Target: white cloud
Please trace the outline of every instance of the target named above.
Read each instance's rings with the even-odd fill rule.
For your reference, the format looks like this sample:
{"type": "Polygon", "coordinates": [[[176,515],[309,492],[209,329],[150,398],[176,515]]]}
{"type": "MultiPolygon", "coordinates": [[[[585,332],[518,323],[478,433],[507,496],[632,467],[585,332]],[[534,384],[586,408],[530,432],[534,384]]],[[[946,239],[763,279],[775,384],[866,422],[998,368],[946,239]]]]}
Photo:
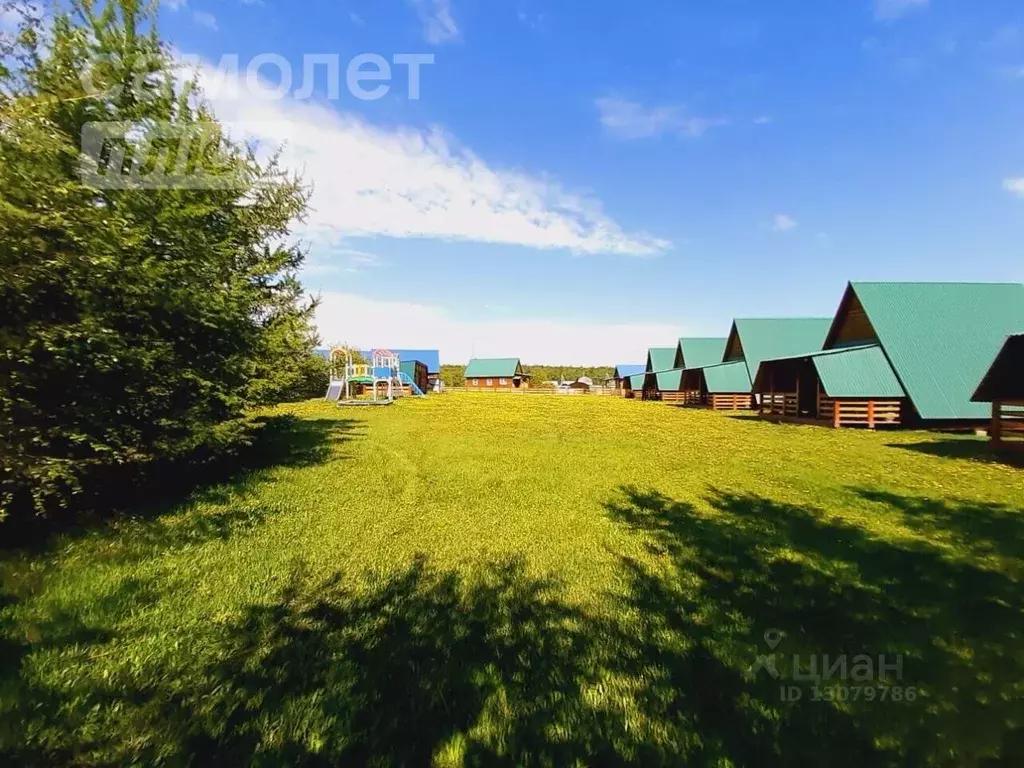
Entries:
{"type": "Polygon", "coordinates": [[[786,214],[778,214],[774,217],[773,230],[777,232],[787,232],[797,227],[798,223],[794,218],[786,214]]]}
{"type": "Polygon", "coordinates": [[[424,38],[429,44],[438,45],[455,42],[461,40],[461,33],[453,14],[451,0],[407,0],[416,10],[423,27],[424,38]]]}
{"type": "Polygon", "coordinates": [[[599,114],[601,123],[608,132],[619,138],[630,140],[654,137],[666,133],[670,133],[685,137],[695,138],[701,136],[710,129],[728,124],[728,120],[721,118],[711,118],[688,115],[682,107],[670,105],[666,106],[646,107],[640,103],[616,97],[603,97],[595,101],[599,114]]]}
{"type": "Polygon", "coordinates": [[[1024,177],[1020,177],[1016,178],[1008,178],[1003,181],[1003,189],[1009,192],[1020,197],[1024,197],[1024,177]]]}
{"type": "Polygon", "coordinates": [[[342,342],[365,348],[385,346],[440,349],[443,363],[465,363],[472,357],[521,357],[527,364],[612,365],[628,362],[640,364],[644,361],[647,347],[660,341],[669,347],[686,331],[672,325],[653,323],[619,324],[574,322],[556,319],[459,320],[441,307],[401,302],[378,301],[359,295],[329,292],[322,294],[315,320],[323,341],[328,344],[342,342]],[[372,324],[364,321],[372,317],[372,324]]]}
{"type": "Polygon", "coordinates": [[[193,19],[198,25],[213,31],[218,31],[218,26],[216,18],[212,13],[203,11],[193,11],[193,19]]]}
{"type": "Polygon", "coordinates": [[[187,6],[187,0],[162,0],[162,5],[173,11],[179,10],[187,6]]]}
{"type": "Polygon", "coordinates": [[[774,117],[770,115],[761,115],[754,119],[754,125],[766,125],[774,123],[774,117]]]}
{"type": "Polygon", "coordinates": [[[438,128],[396,127],[385,131],[358,118],[312,102],[267,99],[248,92],[241,76],[226,74],[205,63],[198,72],[216,114],[238,134],[257,138],[266,153],[280,148],[284,164],[301,172],[314,189],[312,208],[302,235],[321,248],[337,247],[346,236],[419,237],[519,245],[539,249],[564,249],[579,253],[649,256],[665,252],[672,243],[641,233],[628,233],[604,213],[598,200],[565,191],[558,183],[546,177],[492,167],[438,128]]]}
{"type": "Polygon", "coordinates": [[[358,14],[354,12],[350,12],[349,15],[350,20],[354,24],[361,27],[365,25],[365,20],[358,14]]]}
{"type": "Polygon", "coordinates": [[[931,0],[875,0],[875,17],[877,20],[890,21],[900,18],[913,11],[918,10],[923,10],[929,6],[931,0]]]}
{"type": "Polygon", "coordinates": [[[310,283],[310,279],[318,276],[335,275],[343,273],[358,273],[366,270],[384,266],[384,262],[375,254],[362,250],[340,247],[323,254],[315,254],[306,259],[302,272],[304,282],[310,283]]]}

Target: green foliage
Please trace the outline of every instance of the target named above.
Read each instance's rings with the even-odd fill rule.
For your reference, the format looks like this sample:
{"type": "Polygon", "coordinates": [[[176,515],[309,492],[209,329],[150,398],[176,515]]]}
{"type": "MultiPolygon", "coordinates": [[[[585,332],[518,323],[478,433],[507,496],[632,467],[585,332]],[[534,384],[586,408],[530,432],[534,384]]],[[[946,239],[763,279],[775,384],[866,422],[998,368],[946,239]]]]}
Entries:
{"type": "Polygon", "coordinates": [[[1024,501],[1017,469],[999,463],[982,440],[777,426],[746,418],[618,399],[451,395],[403,402],[386,409],[343,409],[317,402],[280,409],[302,420],[274,424],[255,473],[203,490],[178,506],[144,510],[87,535],[63,536],[44,552],[0,555],[0,763],[16,765],[555,765],[922,766],[1020,765],[1024,669],[1024,501]],[[815,684],[795,678],[793,654],[806,672],[811,656],[902,655],[902,674],[815,684]],[[774,679],[757,661],[773,652],[763,639],[770,628],[782,632],[774,679]],[[780,697],[780,686],[793,684],[804,693],[800,702],[780,697]],[[823,700],[845,685],[845,702],[823,700]]]}
{"type": "MultiPolygon", "coordinates": [[[[308,357],[315,339],[309,325],[314,302],[304,301],[296,275],[304,254],[286,242],[290,226],[304,215],[308,193],[273,160],[260,163],[249,149],[228,143],[192,84],[179,85],[172,60],[152,26],[153,6],[139,0],[118,0],[101,4],[82,1],[50,25],[28,20],[0,75],[0,385],[0,518],[11,510],[47,512],[110,480],[108,472],[232,444],[240,433],[239,420],[249,406],[277,401],[302,388],[312,374],[308,357]],[[189,166],[233,183],[210,189],[94,189],[78,175],[81,137],[86,125],[125,122],[139,127],[124,140],[130,157],[158,126],[201,130],[217,140],[203,144],[189,166]]],[[[156,144],[172,156],[184,146],[161,138],[156,144]]]]}

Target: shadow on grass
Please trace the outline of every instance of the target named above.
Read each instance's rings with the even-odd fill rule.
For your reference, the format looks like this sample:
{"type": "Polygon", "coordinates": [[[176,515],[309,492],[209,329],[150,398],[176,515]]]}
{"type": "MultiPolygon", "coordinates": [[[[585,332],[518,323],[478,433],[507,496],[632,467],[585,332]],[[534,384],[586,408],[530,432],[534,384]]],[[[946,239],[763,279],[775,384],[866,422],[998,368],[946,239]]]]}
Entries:
{"type": "MultiPolygon", "coordinates": [[[[184,460],[138,470],[107,484],[92,507],[102,504],[103,510],[43,518],[13,519],[0,524],[0,552],[18,550],[44,550],[50,547],[55,537],[95,533],[129,518],[134,521],[150,521],[173,510],[188,501],[213,504],[224,503],[245,495],[252,485],[265,480],[258,473],[274,469],[307,467],[345,458],[335,454],[338,446],[351,440],[363,424],[354,420],[332,419],[300,419],[291,415],[254,418],[249,423],[245,437],[233,447],[215,455],[191,456],[184,460]]],[[[143,536],[153,541],[172,535],[182,537],[181,544],[227,538],[232,531],[258,523],[268,512],[241,506],[234,507],[195,520],[188,528],[150,525],[143,536]]]]}
{"type": "MultiPolygon", "coordinates": [[[[764,498],[712,491],[708,501],[718,514],[705,515],[656,493],[626,490],[626,502],[609,506],[612,516],[649,537],[665,564],[661,574],[635,564],[631,600],[647,616],[675,615],[680,634],[694,638],[721,660],[769,653],[767,645],[753,646],[769,629],[781,632],[775,689],[758,688],[760,679],[744,685],[741,692],[773,715],[761,726],[743,731],[723,754],[741,764],[760,762],[774,750],[799,762],[818,751],[817,763],[926,765],[1023,764],[1020,723],[1024,722],[1024,648],[1024,595],[1017,580],[1005,574],[950,559],[945,551],[925,544],[883,541],[812,508],[780,504],[764,498]],[[797,679],[816,662],[819,674],[828,664],[829,658],[885,655],[887,665],[902,657],[900,674],[879,679],[879,664],[867,682],[834,677],[817,683],[797,679]],[[806,701],[816,686],[904,688],[903,701],[849,701],[839,705],[806,701]],[[779,702],[778,683],[797,685],[804,693],[800,702],[779,702]],[[913,702],[904,693],[908,687],[916,688],[913,702]]],[[[941,526],[938,507],[953,525],[985,510],[932,502],[926,505],[941,526]]],[[[874,498],[898,511],[918,508],[923,502],[877,493],[874,498]]],[[[974,528],[976,545],[1003,535],[1009,522],[974,528]]]]}
{"type": "Polygon", "coordinates": [[[1016,468],[1024,468],[1024,451],[1002,450],[996,451],[988,440],[984,439],[946,439],[916,443],[891,443],[887,447],[916,452],[937,457],[1003,465],[1016,468]]]}
{"type": "MultiPolygon", "coordinates": [[[[515,559],[482,566],[471,576],[436,568],[423,556],[389,577],[315,577],[300,561],[277,597],[228,622],[185,668],[79,681],[72,700],[23,677],[1,689],[22,703],[0,737],[0,757],[21,764],[74,761],[253,765],[729,765],[788,766],[1021,765],[1024,712],[1024,593],[1006,574],[951,559],[947,547],[879,540],[816,509],[711,490],[708,513],[655,492],[623,488],[606,512],[647,544],[649,558],[620,558],[620,584],[597,615],[567,603],[562,583],[531,574],[524,561],[515,559]],[[868,679],[800,680],[813,663],[822,674],[831,658],[885,655],[887,669],[873,665],[868,679]],[[815,701],[816,686],[822,697],[838,686],[875,690],[875,701],[815,701]],[[774,649],[763,640],[770,629],[783,633],[774,649]],[[800,689],[800,699],[780,695],[782,685],[800,689]],[[900,700],[878,700],[883,689],[900,700]]],[[[897,514],[922,502],[876,493],[871,499],[897,514]]],[[[1006,534],[1001,524],[975,533],[978,539],[1006,534]]],[[[68,630],[56,643],[93,642],[68,630]]]]}

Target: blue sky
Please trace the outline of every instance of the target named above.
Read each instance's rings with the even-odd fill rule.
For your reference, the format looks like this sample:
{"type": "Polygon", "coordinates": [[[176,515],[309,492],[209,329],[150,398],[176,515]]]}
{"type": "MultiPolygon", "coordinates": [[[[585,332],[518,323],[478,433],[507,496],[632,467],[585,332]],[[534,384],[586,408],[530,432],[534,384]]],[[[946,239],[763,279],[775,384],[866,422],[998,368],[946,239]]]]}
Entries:
{"type": "MultiPolygon", "coordinates": [[[[180,0],[164,3],[161,28],[180,52],[201,57],[216,109],[229,121],[245,122],[270,145],[287,140],[286,159],[315,184],[313,217],[298,233],[311,245],[305,284],[324,297],[318,320],[324,339],[368,346],[440,347],[445,361],[462,362],[472,354],[519,356],[530,362],[605,363],[642,361],[646,347],[670,344],[678,335],[725,335],[733,316],[830,315],[848,279],[1023,281],[1024,270],[1024,6],[1013,0],[653,0],[638,8],[593,0],[302,0],[180,0]],[[392,90],[384,98],[364,102],[346,91],[344,67],[360,53],[433,53],[434,64],[423,66],[420,99],[409,99],[405,69],[395,68],[392,90]],[[265,53],[285,57],[296,73],[288,97],[255,102],[245,89],[225,97],[215,70],[224,55],[238,55],[242,66],[265,53]],[[333,99],[322,68],[310,98],[300,98],[303,55],[336,53],[342,62],[340,95],[333,99]]],[[[266,83],[280,82],[273,68],[263,68],[266,83]]]]}

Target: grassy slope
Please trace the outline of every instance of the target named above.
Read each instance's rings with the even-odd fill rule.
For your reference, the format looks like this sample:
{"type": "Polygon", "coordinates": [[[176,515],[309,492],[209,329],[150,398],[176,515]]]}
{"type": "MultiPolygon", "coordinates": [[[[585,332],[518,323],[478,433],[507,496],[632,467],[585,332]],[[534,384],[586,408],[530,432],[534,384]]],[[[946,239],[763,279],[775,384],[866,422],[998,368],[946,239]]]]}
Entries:
{"type": "Polygon", "coordinates": [[[1019,469],[964,459],[981,447],[973,440],[940,441],[927,434],[874,434],[776,426],[715,414],[609,399],[455,395],[354,412],[315,403],[291,409],[303,417],[270,466],[235,483],[199,492],[183,505],[58,542],[44,554],[13,554],[0,561],[0,653],[0,755],[25,762],[145,760],[256,756],[268,764],[309,758],[410,764],[619,762],[721,764],[973,764],[1000,755],[1013,765],[1024,752],[1024,488],[1019,469]],[[915,701],[815,703],[809,682],[799,703],[780,701],[779,684],[794,682],[789,655],[903,654],[903,680],[885,684],[916,687],[915,701]],[[778,680],[750,672],[769,628],[783,630],[778,680]]]}

